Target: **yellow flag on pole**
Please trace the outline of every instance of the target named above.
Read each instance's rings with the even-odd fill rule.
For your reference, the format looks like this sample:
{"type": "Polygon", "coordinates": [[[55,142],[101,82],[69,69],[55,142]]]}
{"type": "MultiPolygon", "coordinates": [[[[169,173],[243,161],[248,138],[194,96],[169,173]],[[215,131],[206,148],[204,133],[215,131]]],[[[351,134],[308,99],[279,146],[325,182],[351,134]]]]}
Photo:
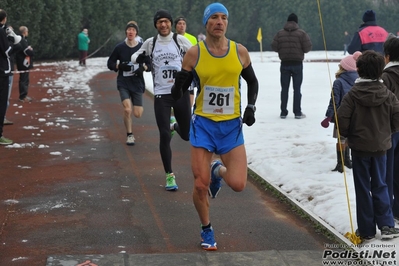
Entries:
{"type": "Polygon", "coordinates": [[[262,40],[262,35],[261,28],[258,29],[257,39],[260,44],[262,40]]]}

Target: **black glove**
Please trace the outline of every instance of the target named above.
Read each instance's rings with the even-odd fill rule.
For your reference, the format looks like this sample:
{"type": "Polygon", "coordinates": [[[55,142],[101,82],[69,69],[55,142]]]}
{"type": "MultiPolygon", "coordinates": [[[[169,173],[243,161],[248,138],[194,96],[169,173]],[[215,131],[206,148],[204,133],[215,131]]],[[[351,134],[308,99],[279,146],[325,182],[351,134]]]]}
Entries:
{"type": "Polygon", "coordinates": [[[151,72],[152,68],[152,64],[151,63],[149,64],[145,63],[147,64],[145,64],[147,68],[145,71],[147,72],[151,72]]]}
{"type": "Polygon", "coordinates": [[[130,71],[132,70],[132,66],[128,64],[131,62],[123,62],[119,64],[118,69],[122,71],[130,71]]]}
{"type": "Polygon", "coordinates": [[[150,65],[151,63],[151,59],[150,57],[145,55],[146,54],[145,50],[142,54],[138,55],[137,59],[136,57],[136,62],[139,64],[141,64],[145,63],[146,65],[150,65]]]}
{"type": "Polygon", "coordinates": [[[151,56],[146,56],[144,59],[144,63],[148,66],[150,66],[152,62],[151,58],[149,57],[151,56]]]}
{"type": "Polygon", "coordinates": [[[7,38],[10,44],[14,44],[15,40],[15,39],[12,35],[8,35],[7,38]]]}
{"type": "Polygon", "coordinates": [[[144,71],[144,68],[141,64],[138,69],[133,72],[135,74],[138,76],[142,76],[144,71]]]}
{"type": "Polygon", "coordinates": [[[190,85],[192,80],[192,73],[185,70],[181,70],[183,71],[178,71],[175,75],[175,82],[173,86],[172,85],[171,93],[174,100],[177,100],[181,98],[190,85]],[[187,82],[189,84],[186,89],[187,82]]]}
{"type": "Polygon", "coordinates": [[[255,118],[254,111],[252,108],[248,107],[246,107],[243,118],[242,122],[248,125],[248,126],[252,126],[255,122],[255,118]]]}

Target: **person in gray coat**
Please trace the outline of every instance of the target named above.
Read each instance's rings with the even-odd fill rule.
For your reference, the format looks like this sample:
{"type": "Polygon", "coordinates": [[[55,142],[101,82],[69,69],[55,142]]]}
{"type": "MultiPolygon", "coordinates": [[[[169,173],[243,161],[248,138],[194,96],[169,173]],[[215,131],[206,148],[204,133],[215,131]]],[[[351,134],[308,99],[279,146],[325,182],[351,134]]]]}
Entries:
{"type": "Polygon", "coordinates": [[[280,118],[285,119],[288,114],[287,106],[289,89],[291,77],[293,81],[294,96],[293,111],[296,119],[301,119],[307,116],[301,111],[301,86],[303,78],[303,64],[304,54],[309,52],[312,48],[312,44],[310,38],[307,33],[298,27],[298,16],[292,12],[288,17],[287,21],[282,30],[281,30],[275,35],[271,44],[271,48],[276,52],[278,52],[281,63],[280,69],[281,77],[280,75],[281,91],[281,109],[280,118]]]}

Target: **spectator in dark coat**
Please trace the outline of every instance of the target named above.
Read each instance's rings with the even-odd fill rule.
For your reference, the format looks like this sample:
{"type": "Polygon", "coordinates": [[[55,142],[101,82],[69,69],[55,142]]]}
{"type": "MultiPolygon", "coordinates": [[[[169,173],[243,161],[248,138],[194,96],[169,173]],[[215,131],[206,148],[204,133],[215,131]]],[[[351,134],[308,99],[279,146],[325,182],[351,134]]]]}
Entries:
{"type": "Polygon", "coordinates": [[[386,151],[391,148],[391,133],[399,130],[399,102],[397,98],[380,80],[385,65],[383,56],[379,53],[370,50],[365,52],[357,59],[357,69],[359,77],[349,92],[345,95],[337,112],[340,134],[347,138],[352,153],[353,177],[356,197],[357,233],[361,240],[367,240],[375,238],[377,225],[381,232],[381,239],[388,239],[399,236],[399,229],[395,228],[395,223],[390,202],[386,180],[386,151]]]}
{"type": "Polygon", "coordinates": [[[12,49],[6,32],[6,28],[7,14],[4,10],[0,9],[0,145],[8,145],[13,143],[13,141],[3,136],[3,131],[4,119],[7,107],[8,95],[9,76],[11,75],[11,68],[10,64],[9,55],[12,49]]]}
{"type": "MultiPolygon", "coordinates": [[[[392,208],[393,214],[395,218],[399,219],[399,132],[396,132],[391,135],[392,146],[387,152],[387,167],[386,180],[392,208]]],[[[383,71],[382,79],[389,90],[391,90],[396,96],[399,100],[399,38],[393,35],[388,38],[384,44],[385,61],[386,65],[383,71]]]]}
{"type": "MultiPolygon", "coordinates": [[[[10,60],[11,71],[11,75],[9,77],[9,89],[8,93],[7,110],[9,106],[9,101],[11,94],[13,83],[14,72],[15,66],[15,54],[19,51],[21,50],[21,46],[20,42],[16,44],[13,44],[12,46],[12,50],[9,56],[10,56],[9,60],[10,60]]],[[[4,120],[4,125],[11,125],[14,123],[5,117],[4,120]]]]}
{"type": "Polygon", "coordinates": [[[388,36],[388,32],[384,28],[377,26],[376,19],[376,13],[372,10],[367,10],[363,16],[363,21],[364,23],[360,26],[358,31],[354,34],[351,42],[348,47],[348,53],[352,54],[357,51],[361,51],[362,52],[368,50],[373,50],[382,54],[383,54],[383,44],[388,36]]]}
{"type": "Polygon", "coordinates": [[[33,68],[32,58],[34,54],[33,49],[28,43],[27,39],[29,32],[27,26],[20,26],[19,30],[22,36],[21,45],[21,50],[16,53],[16,58],[17,70],[20,71],[19,86],[19,100],[22,102],[30,102],[32,99],[28,97],[29,79],[29,70],[33,68]]]}
{"type": "Polygon", "coordinates": [[[348,47],[352,39],[352,38],[346,30],[344,33],[345,36],[344,41],[344,54],[345,56],[348,50],[348,47]]]}
{"type": "Polygon", "coordinates": [[[288,114],[287,106],[288,98],[288,92],[291,78],[292,76],[294,93],[293,110],[296,119],[306,118],[305,114],[301,110],[301,86],[303,78],[303,64],[304,54],[310,51],[312,47],[311,41],[307,33],[298,27],[298,18],[296,14],[292,13],[289,16],[283,29],[278,32],[274,37],[271,46],[274,51],[278,52],[281,63],[280,71],[281,75],[281,109],[280,118],[284,119],[288,114]]]}

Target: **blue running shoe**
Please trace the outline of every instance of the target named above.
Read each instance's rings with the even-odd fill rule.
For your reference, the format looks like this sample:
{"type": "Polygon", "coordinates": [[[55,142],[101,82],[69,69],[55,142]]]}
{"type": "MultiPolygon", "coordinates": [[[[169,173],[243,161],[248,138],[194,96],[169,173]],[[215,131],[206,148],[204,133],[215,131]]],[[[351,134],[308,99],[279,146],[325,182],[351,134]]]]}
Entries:
{"type": "Polygon", "coordinates": [[[212,227],[211,227],[201,231],[201,246],[204,250],[213,251],[217,250],[217,244],[214,238],[214,232],[212,227]]]}
{"type": "Polygon", "coordinates": [[[221,189],[222,184],[221,183],[222,177],[221,177],[218,175],[220,167],[223,166],[222,162],[218,160],[214,160],[211,164],[211,184],[210,184],[208,192],[209,194],[212,198],[216,198],[216,197],[221,189]]]}

